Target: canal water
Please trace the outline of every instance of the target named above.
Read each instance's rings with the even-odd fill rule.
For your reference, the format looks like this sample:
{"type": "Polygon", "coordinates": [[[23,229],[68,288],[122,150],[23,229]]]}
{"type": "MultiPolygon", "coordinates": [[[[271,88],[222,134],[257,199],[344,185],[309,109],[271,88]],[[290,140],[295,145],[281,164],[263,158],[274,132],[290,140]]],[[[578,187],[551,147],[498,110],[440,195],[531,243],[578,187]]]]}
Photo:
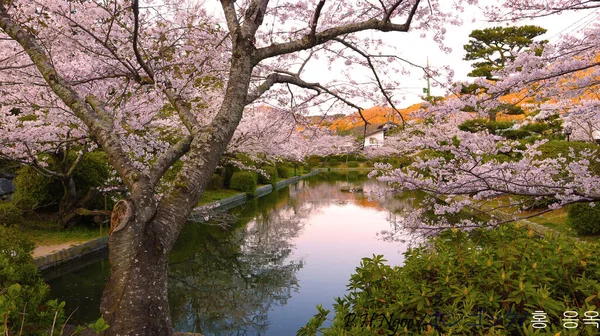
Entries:
{"type": "MultiPolygon", "coordinates": [[[[197,332],[208,335],[294,335],[317,311],[315,307],[318,303],[331,310],[335,297],[344,296],[350,276],[363,258],[382,253],[391,265],[401,265],[407,243],[385,240],[378,234],[384,231],[391,231],[399,213],[409,207],[408,201],[378,192],[386,188],[378,182],[356,172],[322,173],[258,199],[254,199],[206,223],[190,223],[185,226],[169,258],[169,301],[175,329],[179,331],[197,332]],[[351,186],[364,192],[343,192],[351,186]]],[[[108,274],[108,262],[104,253],[45,274],[51,289],[51,296],[67,302],[66,313],[73,312],[72,323],[88,323],[99,317],[99,302],[108,274]]],[[[402,238],[403,232],[396,232],[396,237],[402,238]]]]}

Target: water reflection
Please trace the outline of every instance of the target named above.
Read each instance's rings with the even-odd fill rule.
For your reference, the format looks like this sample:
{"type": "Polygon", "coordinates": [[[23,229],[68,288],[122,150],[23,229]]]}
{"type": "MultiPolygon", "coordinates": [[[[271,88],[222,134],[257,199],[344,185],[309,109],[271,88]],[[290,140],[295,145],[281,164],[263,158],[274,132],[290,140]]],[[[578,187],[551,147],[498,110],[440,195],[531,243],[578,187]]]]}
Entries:
{"type": "MultiPolygon", "coordinates": [[[[315,305],[323,304],[326,309],[331,309],[335,297],[344,295],[349,278],[359,264],[361,258],[377,254],[384,254],[391,264],[401,264],[405,244],[383,242],[377,234],[381,231],[390,229],[390,219],[393,213],[408,209],[410,202],[382,192],[382,185],[357,172],[338,174],[321,174],[258,199],[251,200],[243,206],[230,210],[238,219],[227,227],[192,222],[184,228],[169,258],[169,298],[174,325],[177,330],[203,333],[207,335],[293,335],[315,312],[315,305]],[[364,192],[350,193],[341,191],[345,186],[361,186],[364,192]]],[[[50,281],[54,297],[71,300],[73,295],[99,297],[105,282],[106,268],[92,267],[79,270],[77,279],[67,275],[50,281]],[[79,282],[84,283],[86,292],[75,294],[79,282]]],[[[98,317],[97,308],[99,302],[87,302],[97,313],[82,317],[77,323],[85,323],[98,317]]]]}
{"type": "Polygon", "coordinates": [[[208,335],[250,335],[265,334],[269,325],[268,312],[275,306],[285,305],[293,292],[298,292],[297,272],[304,266],[302,260],[290,258],[294,246],[293,242],[301,230],[310,212],[299,203],[289,206],[286,189],[279,198],[279,191],[266,196],[259,208],[256,201],[251,202],[239,211],[240,218],[233,229],[227,230],[220,227],[197,224],[187,225],[170,257],[170,301],[174,322],[178,330],[199,332],[208,335]]]}

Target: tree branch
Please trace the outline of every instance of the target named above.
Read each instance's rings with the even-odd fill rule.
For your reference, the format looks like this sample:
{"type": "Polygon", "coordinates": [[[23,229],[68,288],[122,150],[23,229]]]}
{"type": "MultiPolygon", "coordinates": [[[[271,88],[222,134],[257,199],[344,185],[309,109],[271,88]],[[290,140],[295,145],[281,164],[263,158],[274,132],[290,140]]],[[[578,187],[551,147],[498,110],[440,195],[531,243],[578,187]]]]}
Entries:
{"type": "Polygon", "coordinates": [[[149,175],[150,183],[154,188],[158,182],[165,172],[178,160],[190,150],[190,145],[192,141],[193,137],[188,135],[171,147],[164,153],[160,156],[150,169],[149,175]]]}
{"type": "Polygon", "coordinates": [[[133,46],[133,50],[138,63],[144,70],[149,77],[150,80],[146,80],[140,77],[140,83],[145,84],[154,84],[154,73],[148,65],[143,59],[138,49],[139,22],[139,0],[133,0],[132,8],[134,16],[133,46]]]}
{"type": "Polygon", "coordinates": [[[313,41],[317,40],[315,35],[318,22],[321,12],[326,0],[320,0],[315,11],[312,19],[310,23],[310,28],[311,30],[309,34],[309,38],[313,41]]]}
{"type": "MultiPolygon", "coordinates": [[[[136,189],[136,183],[140,180],[141,176],[124,151],[117,136],[112,133],[109,125],[90,107],[86,103],[67,81],[58,74],[52,62],[34,36],[29,33],[13,20],[7,12],[4,1],[0,1],[0,28],[9,36],[21,45],[37,68],[50,88],[73,112],[76,116],[86,124],[92,136],[98,140],[109,156],[111,163],[132,192],[136,189]]],[[[98,112],[103,110],[98,104],[98,112]]]]}
{"type": "Polygon", "coordinates": [[[281,55],[308,49],[331,40],[342,35],[353,33],[366,30],[376,30],[386,32],[392,31],[405,32],[409,30],[412,20],[421,1],[417,0],[413,5],[407,19],[404,24],[396,24],[382,20],[372,19],[363,22],[351,23],[344,25],[327,29],[315,35],[313,40],[309,36],[289,42],[272,44],[269,46],[257,49],[257,61],[281,55]]]}
{"type": "MultiPolygon", "coordinates": [[[[234,5],[235,0],[220,0],[226,20],[228,28],[232,36],[236,36],[239,31],[240,26],[239,22],[234,5]]],[[[235,41],[235,38],[232,39],[235,41]]]]}
{"type": "Polygon", "coordinates": [[[176,92],[174,88],[168,82],[166,87],[163,91],[170,102],[176,110],[181,120],[191,135],[196,135],[199,131],[201,127],[196,118],[193,114],[190,108],[187,103],[180,94],[176,92]]]}
{"type": "Polygon", "coordinates": [[[385,90],[377,72],[371,60],[371,56],[362,51],[355,46],[341,39],[337,38],[334,40],[353,50],[362,56],[368,61],[368,65],[375,77],[378,86],[385,98],[395,112],[399,115],[402,122],[403,127],[405,127],[406,123],[404,118],[401,113],[396,107],[394,103],[392,102],[391,98],[385,90]]]}

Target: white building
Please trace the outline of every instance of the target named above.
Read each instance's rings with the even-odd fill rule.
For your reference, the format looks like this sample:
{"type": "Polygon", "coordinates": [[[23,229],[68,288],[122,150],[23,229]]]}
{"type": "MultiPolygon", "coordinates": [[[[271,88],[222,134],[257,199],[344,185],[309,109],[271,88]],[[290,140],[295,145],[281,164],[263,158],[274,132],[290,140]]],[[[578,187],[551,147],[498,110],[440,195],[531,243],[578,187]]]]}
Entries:
{"type": "Polygon", "coordinates": [[[387,122],[379,125],[372,125],[373,127],[367,129],[367,133],[365,136],[364,147],[378,147],[384,145],[385,137],[385,133],[389,130],[398,126],[397,124],[391,122],[387,122]]]}

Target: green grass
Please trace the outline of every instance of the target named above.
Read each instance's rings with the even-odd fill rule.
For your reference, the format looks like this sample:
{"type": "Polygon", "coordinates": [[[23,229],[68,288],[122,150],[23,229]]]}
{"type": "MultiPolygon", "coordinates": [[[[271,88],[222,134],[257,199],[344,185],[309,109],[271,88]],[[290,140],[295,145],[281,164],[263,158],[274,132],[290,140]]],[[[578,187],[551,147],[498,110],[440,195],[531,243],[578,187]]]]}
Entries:
{"type": "Polygon", "coordinates": [[[206,190],[203,195],[198,205],[203,205],[239,194],[243,194],[244,193],[236,190],[225,189],[221,189],[219,190],[206,190]]]}
{"type": "Polygon", "coordinates": [[[79,243],[88,241],[108,235],[108,228],[106,224],[101,232],[100,228],[77,227],[67,230],[55,227],[41,228],[24,228],[22,231],[25,235],[37,245],[39,246],[56,245],[66,243],[79,243]]]}

